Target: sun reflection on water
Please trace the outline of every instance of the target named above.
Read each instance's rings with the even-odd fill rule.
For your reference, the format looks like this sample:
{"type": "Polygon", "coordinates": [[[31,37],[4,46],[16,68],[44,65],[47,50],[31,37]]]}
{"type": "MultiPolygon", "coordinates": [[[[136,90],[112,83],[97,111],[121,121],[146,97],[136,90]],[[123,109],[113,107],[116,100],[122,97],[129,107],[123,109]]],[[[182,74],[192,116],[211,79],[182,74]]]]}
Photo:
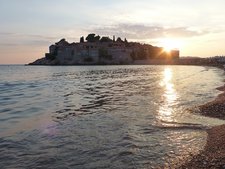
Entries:
{"type": "Polygon", "coordinates": [[[167,122],[173,121],[173,106],[176,105],[177,95],[175,88],[174,90],[174,85],[172,81],[173,76],[173,72],[171,68],[165,68],[163,74],[163,78],[161,82],[160,81],[160,86],[163,87],[164,90],[163,99],[162,105],[160,106],[159,111],[158,118],[163,121],[169,121],[167,122]]]}

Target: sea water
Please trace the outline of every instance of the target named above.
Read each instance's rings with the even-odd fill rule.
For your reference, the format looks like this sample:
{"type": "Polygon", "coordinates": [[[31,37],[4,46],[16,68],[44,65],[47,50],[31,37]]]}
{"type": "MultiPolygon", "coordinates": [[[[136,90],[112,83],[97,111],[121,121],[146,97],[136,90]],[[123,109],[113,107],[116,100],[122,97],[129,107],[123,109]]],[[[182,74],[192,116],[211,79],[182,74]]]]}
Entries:
{"type": "Polygon", "coordinates": [[[214,99],[220,93],[214,88],[223,85],[223,71],[214,67],[188,66],[102,66],[19,66],[12,65],[8,66],[0,66],[0,168],[74,168],[79,169],[88,168],[152,168],[160,166],[173,166],[179,164],[190,156],[199,152],[204,146],[207,136],[205,128],[223,123],[223,121],[204,117],[194,113],[198,106],[214,99]]]}

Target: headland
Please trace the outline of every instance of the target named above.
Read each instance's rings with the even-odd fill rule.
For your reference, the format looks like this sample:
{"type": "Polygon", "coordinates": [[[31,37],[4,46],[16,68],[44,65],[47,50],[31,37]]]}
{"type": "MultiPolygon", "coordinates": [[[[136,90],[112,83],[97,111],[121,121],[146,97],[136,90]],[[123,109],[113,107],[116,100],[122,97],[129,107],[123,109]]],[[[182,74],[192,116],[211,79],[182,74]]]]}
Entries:
{"type": "Polygon", "coordinates": [[[113,39],[106,37],[101,37],[92,33],[85,38],[82,36],[79,42],[68,43],[64,38],[49,47],[49,52],[44,55],[46,56],[29,64],[32,65],[109,65],[132,64],[136,64],[136,61],[143,61],[148,64],[149,60],[154,60],[162,62],[166,62],[168,63],[175,60],[179,59],[179,50],[174,49],[170,51],[165,51],[163,47],[159,47],[148,44],[143,44],[136,42],[128,42],[126,38],[123,40],[119,37],[117,38],[113,35],[113,39]]]}

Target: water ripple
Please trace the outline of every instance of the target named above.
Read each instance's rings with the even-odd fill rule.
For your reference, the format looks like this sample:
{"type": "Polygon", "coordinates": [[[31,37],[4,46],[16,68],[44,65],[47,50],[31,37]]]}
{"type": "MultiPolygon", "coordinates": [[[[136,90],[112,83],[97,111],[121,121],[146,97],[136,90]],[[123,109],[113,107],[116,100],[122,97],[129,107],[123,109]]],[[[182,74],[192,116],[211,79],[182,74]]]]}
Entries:
{"type": "Polygon", "coordinates": [[[32,67],[16,66],[2,68],[0,76],[0,122],[0,167],[7,168],[75,168],[79,169],[88,168],[152,168],[172,163],[180,158],[186,158],[191,154],[196,153],[203,148],[206,137],[205,129],[213,123],[209,120],[187,113],[187,109],[214,97],[217,93],[213,90],[221,79],[218,71],[212,68],[205,71],[200,67],[172,66],[168,67],[160,66],[119,66],[45,67],[32,67]],[[200,80],[197,86],[194,82],[200,80]],[[211,79],[203,78],[204,77],[211,77],[211,79]]]}

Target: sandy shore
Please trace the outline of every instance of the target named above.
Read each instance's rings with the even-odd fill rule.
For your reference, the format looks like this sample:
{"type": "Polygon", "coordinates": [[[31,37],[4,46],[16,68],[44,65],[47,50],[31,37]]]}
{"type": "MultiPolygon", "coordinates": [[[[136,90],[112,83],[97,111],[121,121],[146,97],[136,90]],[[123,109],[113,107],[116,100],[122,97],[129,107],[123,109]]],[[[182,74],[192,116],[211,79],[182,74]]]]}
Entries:
{"type": "MultiPolygon", "coordinates": [[[[191,160],[186,162],[183,166],[182,166],[178,168],[189,169],[204,169],[208,168],[213,169],[225,169],[225,125],[214,127],[207,131],[208,135],[207,142],[205,147],[203,151],[199,154],[195,156],[193,156],[191,160]]],[[[204,105],[199,106],[200,113],[203,115],[216,118],[225,119],[225,92],[221,94],[215,99],[215,100],[204,105]]],[[[218,90],[225,91],[225,86],[224,86],[217,88],[218,90]]]]}

